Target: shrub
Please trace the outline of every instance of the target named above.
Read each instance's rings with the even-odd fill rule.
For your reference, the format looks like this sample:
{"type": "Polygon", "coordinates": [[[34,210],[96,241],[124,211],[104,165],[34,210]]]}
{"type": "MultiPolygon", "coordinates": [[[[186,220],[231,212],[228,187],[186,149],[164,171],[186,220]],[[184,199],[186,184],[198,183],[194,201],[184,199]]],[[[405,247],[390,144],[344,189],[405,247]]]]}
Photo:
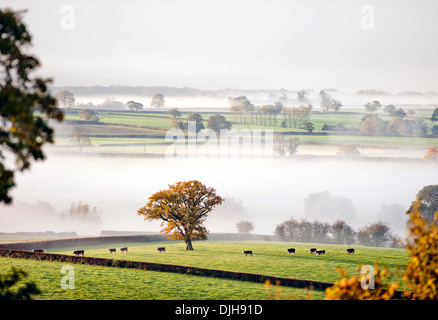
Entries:
{"type": "Polygon", "coordinates": [[[346,271],[340,267],[336,267],[342,278],[336,282],[334,286],[333,286],[325,290],[326,294],[325,300],[387,300],[392,299],[396,294],[399,283],[386,284],[385,280],[390,276],[387,266],[385,266],[381,271],[379,265],[376,261],[374,268],[374,289],[366,289],[362,288],[362,283],[364,275],[362,277],[354,276],[348,279],[346,271]]]}
{"type": "Polygon", "coordinates": [[[430,223],[422,216],[420,210],[421,203],[417,200],[412,209],[408,211],[410,218],[408,225],[410,236],[408,240],[407,247],[411,260],[408,265],[405,273],[403,279],[406,283],[407,289],[404,293],[406,297],[412,300],[438,300],[438,212],[435,213],[434,220],[430,223]]]}

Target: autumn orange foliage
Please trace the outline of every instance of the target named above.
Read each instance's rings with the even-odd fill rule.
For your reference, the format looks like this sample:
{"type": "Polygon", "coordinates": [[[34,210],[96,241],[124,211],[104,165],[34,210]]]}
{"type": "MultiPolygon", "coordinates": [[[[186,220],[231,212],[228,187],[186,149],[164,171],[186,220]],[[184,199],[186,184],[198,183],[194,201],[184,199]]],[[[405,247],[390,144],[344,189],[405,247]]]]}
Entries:
{"type": "Polygon", "coordinates": [[[388,285],[385,281],[390,276],[387,266],[384,266],[381,271],[378,262],[375,262],[374,269],[374,289],[369,288],[367,289],[362,288],[362,285],[365,275],[361,277],[355,276],[347,279],[347,272],[339,266],[337,269],[340,273],[341,279],[336,282],[334,286],[326,289],[326,295],[325,300],[388,300],[394,298],[399,284],[395,282],[388,285]]]}
{"type": "Polygon", "coordinates": [[[429,147],[424,156],[424,159],[430,161],[438,161],[438,148],[436,147],[429,147]]]}
{"type": "Polygon", "coordinates": [[[410,261],[404,273],[403,280],[406,286],[402,296],[396,293],[399,283],[385,283],[385,281],[390,275],[386,266],[381,271],[376,261],[374,275],[375,289],[363,289],[361,285],[361,278],[355,276],[351,278],[347,278],[347,273],[341,268],[337,267],[341,274],[341,279],[335,283],[336,284],[326,290],[326,300],[385,300],[397,298],[398,299],[421,300],[438,300],[438,212],[435,213],[434,221],[428,223],[419,210],[421,204],[418,198],[411,209],[407,212],[409,219],[408,225],[409,235],[406,241],[406,248],[409,254],[410,261]]]}
{"type": "Polygon", "coordinates": [[[410,261],[405,272],[403,279],[405,281],[407,288],[404,292],[405,297],[412,300],[438,300],[438,212],[435,213],[434,219],[431,223],[427,223],[424,217],[422,217],[419,208],[421,204],[418,199],[414,204],[412,209],[408,212],[410,216],[408,227],[410,234],[407,244],[407,249],[409,253],[410,261]]]}
{"type": "Polygon", "coordinates": [[[192,180],[177,183],[173,185],[169,185],[168,189],[157,192],[150,197],[148,203],[136,212],[140,215],[144,215],[146,220],[150,221],[155,220],[162,220],[162,231],[169,239],[176,240],[185,240],[187,250],[193,250],[192,243],[193,240],[206,240],[208,232],[203,224],[208,214],[216,206],[221,204],[225,199],[217,195],[215,189],[211,187],[207,187],[197,180],[192,180]]]}

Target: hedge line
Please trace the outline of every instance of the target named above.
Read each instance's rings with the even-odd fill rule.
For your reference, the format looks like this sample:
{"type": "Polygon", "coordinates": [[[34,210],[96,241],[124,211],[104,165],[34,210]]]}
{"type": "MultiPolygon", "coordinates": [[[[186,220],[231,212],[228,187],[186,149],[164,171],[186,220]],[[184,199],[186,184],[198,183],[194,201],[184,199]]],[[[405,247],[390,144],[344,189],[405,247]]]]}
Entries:
{"type": "Polygon", "coordinates": [[[28,251],[12,249],[0,249],[0,257],[13,258],[20,258],[43,261],[52,261],[68,263],[81,264],[100,266],[124,268],[131,268],[152,271],[176,273],[190,275],[219,278],[252,282],[263,283],[268,280],[274,283],[279,282],[281,286],[301,288],[312,288],[316,290],[323,290],[334,285],[331,283],[300,279],[270,276],[266,275],[250,273],[228,271],[195,267],[157,263],[109,259],[105,258],[99,258],[50,253],[36,253],[28,251]]]}

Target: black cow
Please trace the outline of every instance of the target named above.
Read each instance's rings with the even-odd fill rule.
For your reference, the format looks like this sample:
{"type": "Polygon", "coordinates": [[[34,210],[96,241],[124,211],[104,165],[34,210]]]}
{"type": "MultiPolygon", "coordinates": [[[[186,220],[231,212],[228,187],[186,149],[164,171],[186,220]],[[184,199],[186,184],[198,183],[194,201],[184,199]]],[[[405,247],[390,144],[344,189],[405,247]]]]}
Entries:
{"type": "Polygon", "coordinates": [[[348,248],[350,249],[346,249],[347,254],[355,254],[355,252],[354,248],[348,248]]]}
{"type": "Polygon", "coordinates": [[[108,250],[110,254],[114,253],[115,254],[116,253],[116,249],[115,248],[112,248],[108,249],[108,250]]]}
{"type": "Polygon", "coordinates": [[[250,255],[252,256],[253,254],[253,252],[249,250],[245,251],[243,251],[243,254],[245,254],[245,256],[250,255]]]}
{"type": "Polygon", "coordinates": [[[157,250],[159,253],[164,252],[166,252],[165,247],[158,247],[157,250]]]}
{"type": "Polygon", "coordinates": [[[120,250],[123,254],[123,252],[127,253],[128,252],[128,248],[127,247],[123,247],[121,248],[120,249],[120,250]]]}
{"type": "Polygon", "coordinates": [[[34,249],[33,252],[39,253],[43,253],[45,251],[42,249],[34,249]]]}
{"type": "Polygon", "coordinates": [[[287,251],[290,256],[291,252],[293,254],[295,254],[295,248],[291,248],[287,249],[287,251]]]}
{"type": "Polygon", "coordinates": [[[316,253],[318,255],[325,255],[325,253],[326,255],[325,250],[317,250],[316,253]]]}
{"type": "Polygon", "coordinates": [[[84,256],[84,250],[76,250],[71,253],[75,254],[77,256],[81,255],[84,256]]]}
{"type": "Polygon", "coordinates": [[[309,251],[311,254],[315,254],[317,250],[316,248],[310,248],[309,251]]]}

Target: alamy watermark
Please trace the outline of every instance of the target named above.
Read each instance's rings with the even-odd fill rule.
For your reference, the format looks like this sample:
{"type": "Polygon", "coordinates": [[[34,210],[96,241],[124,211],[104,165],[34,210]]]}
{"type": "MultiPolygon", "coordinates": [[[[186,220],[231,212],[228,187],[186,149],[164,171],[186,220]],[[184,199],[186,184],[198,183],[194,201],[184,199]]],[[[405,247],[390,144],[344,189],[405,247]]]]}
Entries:
{"type": "Polygon", "coordinates": [[[62,267],[60,273],[62,274],[66,274],[61,278],[61,282],[60,282],[62,290],[75,289],[75,271],[73,267],[69,265],[66,265],[62,267]]]}
{"type": "Polygon", "coordinates": [[[165,140],[172,143],[166,148],[165,155],[166,159],[170,159],[179,158],[179,159],[205,157],[208,158],[223,158],[250,157],[273,158],[274,154],[274,137],[272,129],[260,130],[262,129],[247,129],[235,130],[221,129],[219,133],[209,129],[204,129],[196,132],[196,121],[190,121],[188,124],[187,136],[184,131],[179,129],[171,129],[166,132],[165,140]]]}
{"type": "Polygon", "coordinates": [[[374,268],[370,265],[365,265],[361,267],[361,274],[363,274],[363,276],[361,279],[361,288],[365,290],[369,289],[373,289],[375,288],[374,275],[374,268]]]}
{"type": "Polygon", "coordinates": [[[360,25],[363,30],[374,30],[375,28],[375,11],[374,6],[370,5],[365,5],[361,7],[361,11],[362,16],[360,25]]]}
{"type": "Polygon", "coordinates": [[[75,10],[73,6],[71,5],[63,5],[61,8],[60,12],[61,16],[60,25],[62,29],[67,30],[74,30],[75,28],[75,10]]]}

